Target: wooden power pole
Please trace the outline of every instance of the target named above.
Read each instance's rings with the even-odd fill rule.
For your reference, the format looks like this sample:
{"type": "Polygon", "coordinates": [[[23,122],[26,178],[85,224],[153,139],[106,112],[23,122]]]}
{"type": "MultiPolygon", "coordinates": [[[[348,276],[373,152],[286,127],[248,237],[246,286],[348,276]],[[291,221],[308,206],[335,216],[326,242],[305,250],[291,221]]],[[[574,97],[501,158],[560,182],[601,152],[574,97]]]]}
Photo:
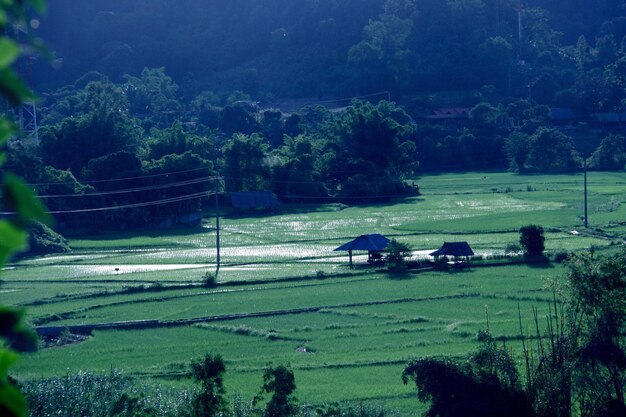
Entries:
{"type": "Polygon", "coordinates": [[[587,158],[584,158],[583,164],[584,170],[585,182],[584,180],[585,196],[585,229],[590,226],[589,225],[589,220],[587,216],[587,158]]]}
{"type": "Polygon", "coordinates": [[[215,198],[216,206],[215,204],[216,214],[216,269],[215,276],[217,280],[219,272],[221,260],[220,257],[220,235],[219,212],[219,178],[220,177],[216,178],[215,193],[215,198]]]}

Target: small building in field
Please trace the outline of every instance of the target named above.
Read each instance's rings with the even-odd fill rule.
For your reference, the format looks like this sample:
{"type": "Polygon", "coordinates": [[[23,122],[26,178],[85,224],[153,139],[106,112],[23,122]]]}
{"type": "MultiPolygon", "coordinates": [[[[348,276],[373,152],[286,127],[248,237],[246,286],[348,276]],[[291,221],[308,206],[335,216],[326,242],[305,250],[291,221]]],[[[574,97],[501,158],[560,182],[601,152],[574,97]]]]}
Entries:
{"type": "Polygon", "coordinates": [[[455,258],[465,258],[467,261],[470,257],[475,255],[473,251],[467,242],[463,241],[464,242],[444,242],[441,248],[431,253],[430,255],[436,258],[443,257],[443,256],[455,258]]]}
{"type": "Polygon", "coordinates": [[[348,251],[350,266],[353,267],[352,256],[352,252],[355,250],[364,251],[368,251],[368,262],[372,263],[382,259],[381,252],[387,247],[390,242],[389,239],[379,234],[368,234],[366,235],[362,235],[349,242],[333,250],[336,251],[348,251]]]}
{"type": "Polygon", "coordinates": [[[234,192],[230,193],[233,210],[238,211],[247,210],[249,211],[253,210],[274,211],[282,204],[271,191],[266,190],[264,191],[234,192]]]}

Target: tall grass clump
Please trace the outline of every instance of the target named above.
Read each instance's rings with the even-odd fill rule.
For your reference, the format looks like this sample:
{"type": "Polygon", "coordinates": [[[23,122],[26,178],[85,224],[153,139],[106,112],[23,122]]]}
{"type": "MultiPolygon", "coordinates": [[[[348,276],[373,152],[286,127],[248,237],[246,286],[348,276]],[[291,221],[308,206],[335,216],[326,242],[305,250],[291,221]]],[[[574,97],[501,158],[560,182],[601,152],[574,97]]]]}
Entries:
{"type": "Polygon", "coordinates": [[[74,417],[78,416],[101,417],[108,417],[114,415],[126,415],[132,409],[132,415],[152,416],[177,417],[184,414],[191,401],[191,394],[185,390],[172,390],[157,386],[152,386],[142,383],[124,375],[120,371],[113,370],[107,374],[98,374],[90,372],[81,372],[60,377],[57,376],[23,383],[23,391],[28,403],[30,417],[74,417]]]}
{"type": "Polygon", "coordinates": [[[251,401],[247,401],[243,396],[239,394],[235,394],[232,401],[232,407],[231,411],[232,413],[232,417],[253,417],[253,407],[251,401]]]}
{"type": "Polygon", "coordinates": [[[207,272],[203,275],[202,280],[202,285],[206,288],[213,288],[217,286],[217,279],[216,275],[210,272],[207,272]]]}

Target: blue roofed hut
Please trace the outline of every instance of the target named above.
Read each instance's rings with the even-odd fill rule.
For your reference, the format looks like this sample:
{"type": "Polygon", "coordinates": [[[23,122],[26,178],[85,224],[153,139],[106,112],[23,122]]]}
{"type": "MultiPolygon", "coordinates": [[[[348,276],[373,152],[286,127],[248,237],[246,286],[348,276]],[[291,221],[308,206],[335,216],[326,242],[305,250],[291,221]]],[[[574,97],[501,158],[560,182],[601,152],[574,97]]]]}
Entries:
{"type": "Polygon", "coordinates": [[[455,258],[459,258],[464,257],[467,261],[470,257],[475,255],[473,251],[467,242],[463,241],[464,242],[444,242],[443,246],[439,249],[431,253],[430,255],[436,258],[444,256],[447,256],[455,258]]]}
{"type": "Polygon", "coordinates": [[[362,235],[351,241],[333,250],[336,251],[348,251],[350,262],[350,267],[353,267],[352,256],[352,251],[357,250],[364,251],[368,251],[368,263],[382,258],[380,252],[386,248],[390,242],[389,239],[379,234],[365,234],[367,235],[362,235]]]}
{"type": "Polygon", "coordinates": [[[271,191],[266,190],[266,191],[233,192],[230,193],[232,206],[236,211],[258,209],[273,210],[280,206],[281,203],[271,191]]]}

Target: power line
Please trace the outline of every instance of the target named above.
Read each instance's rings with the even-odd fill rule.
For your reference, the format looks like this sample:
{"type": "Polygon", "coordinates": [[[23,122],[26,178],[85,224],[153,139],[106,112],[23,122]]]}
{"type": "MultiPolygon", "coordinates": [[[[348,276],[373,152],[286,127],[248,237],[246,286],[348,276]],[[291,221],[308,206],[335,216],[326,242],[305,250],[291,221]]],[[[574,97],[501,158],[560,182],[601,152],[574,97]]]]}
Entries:
{"type": "MultiPolygon", "coordinates": [[[[152,178],[166,176],[184,173],[194,172],[211,169],[208,167],[199,168],[179,171],[168,172],[159,174],[145,175],[113,179],[105,180],[96,180],[88,181],[87,184],[100,183],[116,182],[137,179],[152,178]]],[[[74,184],[74,182],[65,181],[58,181],[60,182],[38,183],[29,183],[25,185],[32,186],[58,185],[67,184],[74,184]]]]}
{"type": "MultiPolygon", "coordinates": [[[[213,192],[201,192],[175,197],[140,203],[128,204],[124,205],[103,207],[84,209],[66,210],[48,211],[47,214],[71,214],[82,213],[99,212],[124,209],[146,207],[151,206],[192,200],[207,197],[218,193],[213,192]]],[[[18,214],[15,212],[0,212],[0,215],[13,215],[18,214]]]]}
{"type": "Polygon", "coordinates": [[[300,195],[284,194],[279,196],[282,198],[292,199],[313,200],[327,200],[331,201],[352,200],[364,200],[368,199],[373,200],[383,200],[399,198],[404,198],[417,197],[416,195],[408,194],[397,194],[375,195],[366,195],[330,196],[312,196],[300,195]]]}
{"type": "Polygon", "coordinates": [[[202,183],[214,180],[220,177],[203,177],[195,179],[166,184],[126,189],[109,191],[79,194],[68,194],[46,195],[39,195],[35,197],[43,199],[48,198],[77,197],[82,197],[99,196],[121,194],[155,190],[190,185],[202,183]]]}
{"type": "MultiPolygon", "coordinates": [[[[314,185],[327,186],[331,186],[347,181],[345,180],[338,180],[340,179],[325,181],[307,181],[275,180],[271,178],[262,178],[262,180],[266,180],[268,183],[275,184],[307,184],[314,185]]],[[[372,181],[361,181],[357,182],[353,181],[350,181],[350,185],[379,185],[383,184],[385,185],[389,184],[389,181],[381,180],[376,180],[372,181]]],[[[242,181],[253,181],[258,180],[258,178],[248,177],[241,177],[223,176],[222,178],[226,179],[242,181]]],[[[403,182],[408,180],[396,179],[391,181],[403,182]]],[[[413,181],[409,178],[408,181],[413,181]]]]}

